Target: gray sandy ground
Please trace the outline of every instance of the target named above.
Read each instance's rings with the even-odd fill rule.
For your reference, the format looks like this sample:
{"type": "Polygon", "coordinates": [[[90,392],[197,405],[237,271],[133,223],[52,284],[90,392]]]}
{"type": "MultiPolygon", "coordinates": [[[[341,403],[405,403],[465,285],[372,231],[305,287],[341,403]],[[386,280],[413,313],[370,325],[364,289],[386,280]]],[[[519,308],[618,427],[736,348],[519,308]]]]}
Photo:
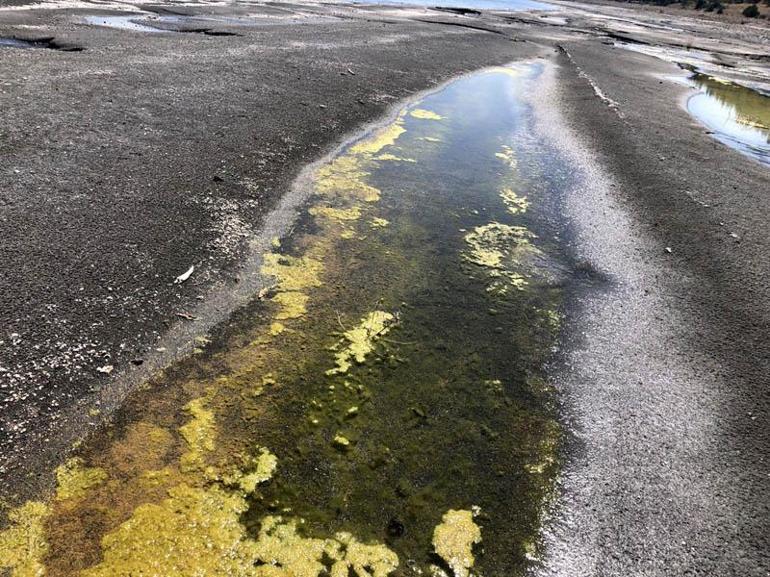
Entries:
{"type": "Polygon", "coordinates": [[[260,8],[244,5],[172,8],[186,13],[261,14],[259,26],[214,25],[239,36],[137,33],[82,25],[77,19],[95,10],[0,10],[0,36],[55,39],[59,45],[85,48],[84,52],[0,49],[0,342],[0,472],[4,497],[29,495],[50,481],[45,475],[69,444],[99,422],[144,375],[195,346],[194,340],[252,293],[249,255],[280,229],[265,221],[304,164],[318,159],[346,134],[383,115],[391,103],[458,73],[521,58],[548,57],[558,66],[547,94],[535,95],[541,126],[581,169],[582,186],[568,192],[565,211],[575,231],[574,252],[610,280],[609,286],[574,295],[555,377],[563,394],[565,419],[571,433],[563,481],[544,532],[549,552],[536,569],[544,575],[769,575],[768,367],[770,171],[713,140],[680,106],[686,90],[668,77],[683,73],[673,64],[614,46],[618,40],[676,50],[688,44],[713,55],[703,66],[750,85],[767,85],[770,35],[761,25],[729,25],[618,7],[563,4],[560,14],[486,14],[465,16],[431,10],[278,4],[260,8]],[[171,281],[194,264],[197,272],[181,286],[171,281]],[[114,365],[109,377],[95,369],[114,365]]]}

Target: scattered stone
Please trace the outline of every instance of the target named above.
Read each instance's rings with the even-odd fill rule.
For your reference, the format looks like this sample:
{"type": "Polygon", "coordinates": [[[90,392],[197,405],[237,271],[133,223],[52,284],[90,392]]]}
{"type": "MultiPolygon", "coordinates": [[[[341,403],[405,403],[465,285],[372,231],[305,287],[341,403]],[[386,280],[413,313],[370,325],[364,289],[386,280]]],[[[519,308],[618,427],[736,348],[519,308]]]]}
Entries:
{"type": "Polygon", "coordinates": [[[180,275],[175,278],[174,284],[181,284],[188,280],[193,273],[196,268],[193,264],[187,271],[180,275]]]}

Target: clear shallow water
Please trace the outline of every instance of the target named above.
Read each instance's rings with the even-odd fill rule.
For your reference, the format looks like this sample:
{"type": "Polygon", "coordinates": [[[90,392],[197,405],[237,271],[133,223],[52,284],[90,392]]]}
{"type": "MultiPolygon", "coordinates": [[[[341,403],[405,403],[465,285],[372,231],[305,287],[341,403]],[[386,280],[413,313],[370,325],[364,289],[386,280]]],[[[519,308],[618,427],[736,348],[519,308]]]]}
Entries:
{"type": "Polygon", "coordinates": [[[11,528],[0,534],[0,559],[13,569],[46,566],[50,575],[73,574],[88,577],[143,575],[277,577],[467,575],[522,576],[540,554],[539,527],[559,466],[560,428],[546,370],[560,328],[563,291],[574,276],[564,249],[559,194],[570,177],[570,166],[535,135],[533,116],[524,96],[537,92],[541,64],[523,64],[465,76],[401,109],[391,122],[344,146],[305,183],[311,195],[293,231],[262,258],[267,288],[188,358],[131,395],[112,426],[77,449],[74,461],[57,470],[57,500],[13,512],[11,528]],[[2,547],[45,542],[19,562],[2,547]]]}
{"type": "Polygon", "coordinates": [[[357,3],[392,5],[420,6],[437,7],[467,8],[481,10],[516,11],[541,10],[557,10],[556,6],[545,3],[532,0],[416,0],[371,0],[357,3]]]}
{"type": "Polygon", "coordinates": [[[770,167],[770,98],[755,91],[730,82],[719,80],[707,75],[695,74],[690,79],[692,85],[701,91],[688,99],[687,108],[690,113],[713,132],[713,136],[721,142],[770,167]]]}

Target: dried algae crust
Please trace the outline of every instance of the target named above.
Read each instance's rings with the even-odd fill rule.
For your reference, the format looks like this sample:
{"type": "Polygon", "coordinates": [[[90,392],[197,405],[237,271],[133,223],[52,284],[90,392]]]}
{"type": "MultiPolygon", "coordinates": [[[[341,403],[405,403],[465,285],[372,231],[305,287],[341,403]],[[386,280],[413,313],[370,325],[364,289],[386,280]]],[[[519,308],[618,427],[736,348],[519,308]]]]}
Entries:
{"type": "Polygon", "coordinates": [[[472,550],[472,546],[481,542],[481,531],[474,521],[474,513],[469,510],[450,510],[442,516],[442,522],[435,528],[432,542],[436,553],[445,561],[452,571],[455,577],[469,577],[475,560],[472,550]]]}

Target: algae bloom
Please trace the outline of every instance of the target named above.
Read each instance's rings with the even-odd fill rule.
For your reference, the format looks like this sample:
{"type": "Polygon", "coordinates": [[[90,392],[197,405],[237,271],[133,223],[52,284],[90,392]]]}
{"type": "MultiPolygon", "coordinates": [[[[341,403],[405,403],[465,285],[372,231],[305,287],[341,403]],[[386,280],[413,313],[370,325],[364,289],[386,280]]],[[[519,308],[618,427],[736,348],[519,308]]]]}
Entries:
{"type": "Polygon", "coordinates": [[[107,477],[106,472],[99,468],[89,468],[83,467],[82,459],[76,457],[68,460],[56,469],[57,485],[57,491],[56,498],[59,500],[76,499],[84,497],[89,489],[102,483],[107,477]]]}
{"type": "Polygon", "coordinates": [[[442,516],[442,522],[435,528],[432,542],[436,553],[444,560],[453,572],[454,577],[469,577],[475,560],[472,550],[473,546],[481,542],[481,531],[474,521],[472,510],[450,510],[442,516]]]}
{"type": "Polygon", "coordinates": [[[9,513],[8,518],[11,525],[0,533],[0,574],[5,569],[10,569],[15,577],[39,577],[45,575],[45,567],[42,560],[48,551],[48,546],[45,536],[45,521],[49,514],[49,507],[40,501],[30,501],[9,513]]]}
{"type": "Polygon", "coordinates": [[[431,120],[442,120],[443,118],[442,116],[432,111],[424,109],[417,108],[410,112],[410,116],[418,119],[431,120]]]}
{"type": "Polygon", "coordinates": [[[354,362],[363,363],[368,355],[374,348],[376,340],[388,332],[394,320],[394,316],[390,313],[382,311],[375,311],[368,314],[357,327],[345,332],[343,336],[349,344],[335,355],[335,368],[328,370],[327,375],[341,374],[347,372],[354,362]]]}

